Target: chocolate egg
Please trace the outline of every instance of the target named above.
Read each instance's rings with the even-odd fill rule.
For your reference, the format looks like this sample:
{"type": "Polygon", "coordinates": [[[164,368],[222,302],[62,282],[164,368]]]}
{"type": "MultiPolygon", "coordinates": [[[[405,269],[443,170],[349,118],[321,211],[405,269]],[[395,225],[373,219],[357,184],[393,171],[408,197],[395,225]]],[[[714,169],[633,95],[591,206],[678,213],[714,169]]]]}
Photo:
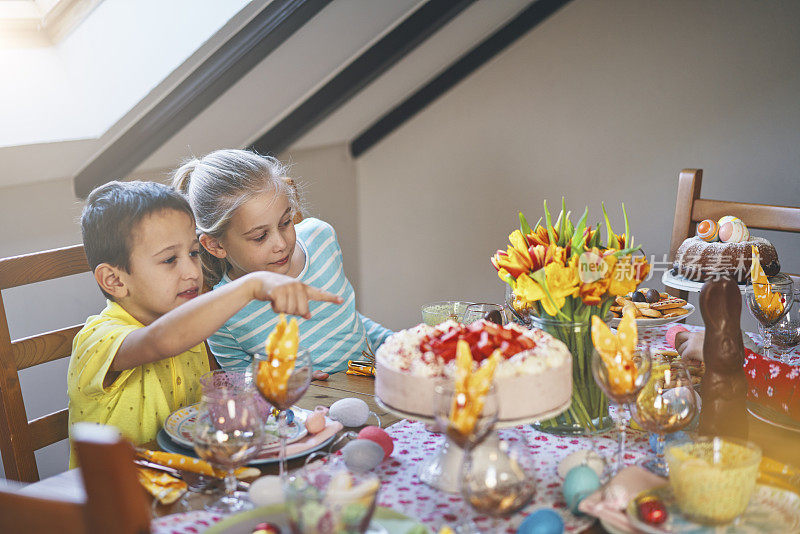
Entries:
{"type": "Polygon", "coordinates": [[[338,421],[346,427],[357,427],[365,424],[369,416],[370,411],[368,406],[365,401],[357,398],[345,398],[337,401],[332,404],[329,411],[329,417],[334,420],[338,421]]]}
{"type": "Polygon", "coordinates": [[[655,289],[650,288],[647,292],[646,291],[645,298],[646,302],[651,303],[655,303],[659,301],[660,299],[660,293],[655,289]]]}
{"type": "Polygon", "coordinates": [[[314,434],[321,432],[325,428],[326,424],[325,416],[323,412],[319,411],[315,411],[308,415],[305,422],[305,426],[309,433],[314,434]]]}
{"type": "Polygon", "coordinates": [[[707,242],[716,242],[719,238],[719,231],[720,225],[716,222],[710,219],[706,219],[698,223],[696,233],[699,238],[707,242]]]}
{"type": "Polygon", "coordinates": [[[373,441],[366,439],[357,439],[347,443],[342,449],[342,456],[347,467],[352,471],[358,473],[369,471],[373,469],[380,464],[384,457],[384,449],[379,445],[373,441]]]}
{"type": "Polygon", "coordinates": [[[747,226],[738,218],[734,218],[721,225],[719,231],[719,240],[726,243],[737,243],[747,241],[750,236],[747,226]]]}
{"type": "Polygon", "coordinates": [[[388,458],[393,451],[394,443],[393,445],[393,440],[386,431],[376,426],[367,426],[358,433],[358,438],[372,440],[384,449],[384,459],[388,458]]]}

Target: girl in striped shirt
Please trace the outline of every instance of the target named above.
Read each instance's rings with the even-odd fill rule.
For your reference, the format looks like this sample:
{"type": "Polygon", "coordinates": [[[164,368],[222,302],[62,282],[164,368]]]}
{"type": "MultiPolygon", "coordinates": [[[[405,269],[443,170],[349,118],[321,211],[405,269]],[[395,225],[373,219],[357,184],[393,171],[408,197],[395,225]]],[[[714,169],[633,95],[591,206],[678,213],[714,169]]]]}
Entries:
{"type": "MultiPolygon", "coordinates": [[[[213,152],[204,157],[187,162],[174,173],[173,186],[187,196],[194,212],[203,249],[201,253],[206,283],[216,289],[250,272],[264,270],[292,276],[302,283],[342,296],[342,305],[311,301],[299,320],[300,343],[310,350],[315,370],[330,373],[346,369],[347,362],[368,349],[376,350],[392,332],[357,312],[354,291],[343,271],[342,254],[333,228],[322,220],[301,217],[301,200],[292,180],[286,177],[286,169],[278,160],[244,150],[227,149],[213,152]]],[[[208,341],[219,364],[225,368],[247,368],[251,363],[253,353],[262,351],[267,337],[277,323],[279,315],[272,310],[283,304],[253,301],[229,319],[208,341]]]]}

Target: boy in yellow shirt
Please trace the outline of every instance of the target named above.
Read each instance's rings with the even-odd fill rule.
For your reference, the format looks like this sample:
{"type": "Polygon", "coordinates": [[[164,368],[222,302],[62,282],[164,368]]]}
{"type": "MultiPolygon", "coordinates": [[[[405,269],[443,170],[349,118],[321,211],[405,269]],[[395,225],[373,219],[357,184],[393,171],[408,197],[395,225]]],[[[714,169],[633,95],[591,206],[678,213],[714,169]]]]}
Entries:
{"type": "MultiPolygon", "coordinates": [[[[295,278],[268,272],[255,272],[217,290],[200,295],[203,279],[194,218],[189,204],[181,195],[165,185],[152,182],[111,182],[94,190],[89,196],[81,218],[83,241],[88,261],[99,287],[108,299],[106,308],[98,315],[91,316],[75,338],[68,373],[69,422],[87,421],[116,426],[137,445],[153,441],[168,415],[178,408],[197,402],[200,396],[198,378],[209,370],[209,359],[204,340],[253,299],[271,302],[275,311],[310,317],[308,300],[319,300],[341,303],[341,298],[298,282],[295,278]]],[[[70,466],[74,466],[75,458],[71,453],[70,466]]]]}

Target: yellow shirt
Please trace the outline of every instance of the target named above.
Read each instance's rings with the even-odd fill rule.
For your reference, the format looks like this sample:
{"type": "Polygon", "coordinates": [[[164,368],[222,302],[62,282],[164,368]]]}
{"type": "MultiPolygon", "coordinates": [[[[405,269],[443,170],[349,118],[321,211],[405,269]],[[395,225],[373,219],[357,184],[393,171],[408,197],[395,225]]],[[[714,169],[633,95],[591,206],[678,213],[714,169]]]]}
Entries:
{"type": "MultiPolygon", "coordinates": [[[[98,315],[89,317],[85,325],[74,338],[68,373],[69,423],[88,421],[115,426],[129,439],[137,445],[153,441],[168,416],[177,409],[197,402],[200,398],[199,377],[210,370],[205,345],[202,343],[179,355],[123,371],[109,387],[103,387],[103,382],[116,353],[126,336],[143,325],[116,303],[109,300],[105,309],[98,315]]],[[[75,467],[75,458],[71,452],[70,467],[75,467]]]]}

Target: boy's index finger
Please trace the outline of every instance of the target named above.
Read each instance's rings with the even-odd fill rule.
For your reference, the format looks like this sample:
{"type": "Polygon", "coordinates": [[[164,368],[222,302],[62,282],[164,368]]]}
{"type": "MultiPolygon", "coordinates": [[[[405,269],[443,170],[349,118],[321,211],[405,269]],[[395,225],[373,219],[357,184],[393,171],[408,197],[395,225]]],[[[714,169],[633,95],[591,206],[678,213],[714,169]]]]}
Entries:
{"type": "Polygon", "coordinates": [[[341,297],[332,293],[314,288],[315,287],[308,286],[307,296],[310,300],[321,301],[329,302],[337,304],[341,304],[345,300],[341,297]]]}

